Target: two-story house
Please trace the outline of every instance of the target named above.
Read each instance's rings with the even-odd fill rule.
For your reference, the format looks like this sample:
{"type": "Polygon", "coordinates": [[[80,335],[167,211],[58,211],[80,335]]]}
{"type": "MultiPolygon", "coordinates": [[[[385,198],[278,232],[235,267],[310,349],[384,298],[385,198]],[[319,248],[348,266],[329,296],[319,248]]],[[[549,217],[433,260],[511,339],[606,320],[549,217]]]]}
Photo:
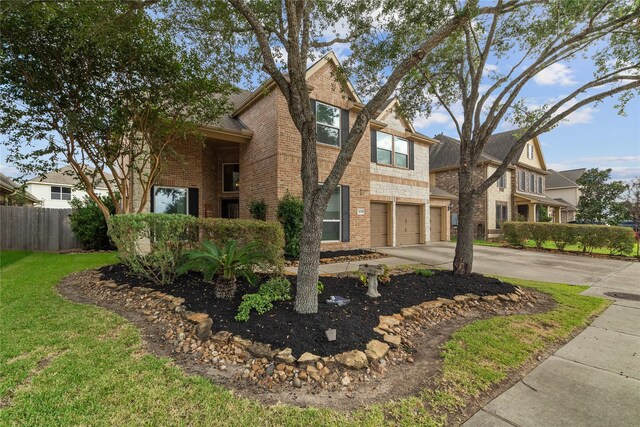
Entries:
{"type": "MultiPolygon", "coordinates": [[[[504,175],[476,200],[474,219],[477,238],[493,238],[499,236],[500,223],[509,220],[517,220],[538,221],[542,210],[546,212],[555,223],[561,220],[561,210],[567,206],[564,202],[548,197],[545,193],[545,180],[548,173],[538,138],[529,141],[511,163],[504,175]]],[[[458,176],[460,144],[457,140],[441,134],[435,137],[440,143],[431,148],[430,168],[431,180],[437,187],[454,194],[458,194],[458,176]]],[[[503,161],[517,140],[517,129],[496,134],[491,137],[486,145],[474,170],[474,181],[478,183],[483,181],[492,174],[503,161]]],[[[457,225],[457,203],[452,210],[452,226],[457,225]]]]}
{"type": "Polygon", "coordinates": [[[579,169],[568,170],[557,172],[550,169],[547,177],[545,190],[547,195],[550,197],[567,204],[567,208],[562,210],[562,215],[561,222],[565,223],[571,221],[575,221],[576,217],[577,209],[581,193],[577,180],[586,172],[584,167],[579,169]]]}
{"type": "MultiPolygon", "coordinates": [[[[246,218],[250,216],[248,207],[252,201],[263,200],[267,203],[267,220],[277,220],[277,202],[288,193],[300,196],[302,191],[300,136],[290,116],[285,98],[273,81],[269,79],[253,92],[242,91],[231,98],[236,108],[231,114],[222,118],[217,126],[202,127],[205,143],[186,140],[175,147],[178,157],[167,164],[155,182],[147,209],[153,212],[181,212],[204,217],[246,218]]],[[[429,149],[436,141],[415,131],[411,123],[395,112],[396,101],[391,99],[370,123],[329,203],[325,216],[322,238],[322,250],[331,250],[417,244],[430,242],[432,230],[429,178],[429,149]]],[[[307,77],[312,105],[316,113],[318,166],[321,180],[326,178],[357,114],[365,106],[351,84],[339,82],[335,76],[339,64],[335,55],[330,53],[307,69],[307,77]]],[[[438,239],[448,239],[448,195],[436,195],[434,234],[438,239]]],[[[140,195],[134,193],[134,203],[139,203],[140,195]]]]}

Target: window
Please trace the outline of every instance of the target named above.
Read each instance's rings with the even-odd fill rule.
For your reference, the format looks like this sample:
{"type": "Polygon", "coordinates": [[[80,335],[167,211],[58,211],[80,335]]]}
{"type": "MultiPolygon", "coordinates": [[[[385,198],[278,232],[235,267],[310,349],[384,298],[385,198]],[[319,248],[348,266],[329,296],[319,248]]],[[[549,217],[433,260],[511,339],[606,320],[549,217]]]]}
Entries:
{"type": "Polygon", "coordinates": [[[526,181],[525,177],[525,173],[524,171],[520,171],[519,174],[518,185],[518,189],[522,191],[525,191],[525,185],[526,181]]]}
{"type": "Polygon", "coordinates": [[[528,191],[532,193],[535,192],[535,175],[531,174],[529,174],[529,187],[528,191]]]}
{"type": "Polygon", "coordinates": [[[543,193],[543,179],[542,177],[538,177],[538,183],[537,192],[541,194],[543,193]]]}
{"type": "Polygon", "coordinates": [[[376,145],[377,155],[376,162],[379,164],[394,165],[401,168],[409,168],[409,143],[407,140],[382,132],[377,132],[376,139],[376,145]]]}
{"type": "Polygon", "coordinates": [[[403,168],[408,168],[409,148],[408,141],[400,138],[395,138],[394,151],[394,162],[395,166],[403,168]]]}
{"type": "Polygon", "coordinates": [[[393,136],[389,134],[378,132],[377,135],[377,163],[390,165],[392,164],[393,148],[393,136]]]}
{"type": "Polygon", "coordinates": [[[452,213],[451,216],[451,225],[455,227],[459,226],[458,225],[458,213],[452,213]]]}
{"type": "Polygon", "coordinates": [[[239,218],[239,199],[221,199],[221,218],[232,218],[234,219],[239,218]]]}
{"type": "Polygon", "coordinates": [[[330,199],[326,210],[324,216],[322,234],[322,241],[341,241],[341,218],[342,214],[341,209],[341,188],[339,185],[335,190],[330,199]]]}
{"type": "Polygon", "coordinates": [[[223,164],[223,192],[237,192],[239,188],[239,164],[223,164]]]}
{"type": "Polygon", "coordinates": [[[180,214],[188,214],[188,191],[186,188],[160,187],[156,186],[154,189],[154,204],[153,209],[155,213],[180,214]]]}
{"type": "Polygon", "coordinates": [[[335,146],[340,146],[340,108],[335,107],[318,102],[316,102],[316,110],[317,142],[335,146]]]}
{"type": "Polygon", "coordinates": [[[533,160],[534,156],[534,148],[532,144],[527,144],[527,158],[533,160]]]}
{"type": "Polygon", "coordinates": [[[508,220],[508,207],[507,203],[500,202],[496,202],[496,229],[500,229],[502,223],[508,220]]]}
{"type": "Polygon", "coordinates": [[[71,200],[71,188],[69,187],[52,186],[51,189],[51,199],[54,200],[71,200]]]}
{"type": "Polygon", "coordinates": [[[506,187],[506,174],[504,174],[498,179],[497,184],[498,188],[503,189],[506,187]]]}

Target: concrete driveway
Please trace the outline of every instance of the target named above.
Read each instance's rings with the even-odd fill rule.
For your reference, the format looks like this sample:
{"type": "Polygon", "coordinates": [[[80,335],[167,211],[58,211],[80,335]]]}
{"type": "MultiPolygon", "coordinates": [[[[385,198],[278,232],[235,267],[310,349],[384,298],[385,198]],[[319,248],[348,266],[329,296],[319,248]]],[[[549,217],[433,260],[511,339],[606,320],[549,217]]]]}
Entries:
{"type": "MultiPolygon", "coordinates": [[[[582,294],[603,296],[613,299],[614,303],[586,329],[547,359],[512,387],[491,401],[465,423],[464,427],[491,426],[624,426],[638,425],[640,412],[640,263],[490,247],[475,246],[474,272],[517,278],[592,286],[582,294]]],[[[450,243],[435,243],[420,247],[386,249],[381,251],[390,255],[450,269],[455,245],[450,243]]]]}

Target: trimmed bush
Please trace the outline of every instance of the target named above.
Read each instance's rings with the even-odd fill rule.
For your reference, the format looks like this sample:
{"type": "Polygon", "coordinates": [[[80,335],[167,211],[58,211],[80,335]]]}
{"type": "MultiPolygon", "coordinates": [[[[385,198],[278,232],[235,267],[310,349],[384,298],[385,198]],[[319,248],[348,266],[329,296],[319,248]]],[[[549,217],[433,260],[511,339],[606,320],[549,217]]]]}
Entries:
{"type": "MultiPolygon", "coordinates": [[[[71,229],[75,235],[85,248],[92,249],[111,249],[113,246],[108,234],[108,227],[107,222],[102,212],[94,200],[87,196],[82,199],[74,198],[70,201],[72,211],[69,217],[71,229]]],[[[115,215],[115,209],[112,199],[106,195],[100,198],[109,210],[111,215],[115,215]]]]}
{"type": "Polygon", "coordinates": [[[555,245],[560,251],[564,251],[565,247],[571,245],[577,244],[578,240],[578,233],[577,226],[570,224],[549,224],[552,226],[551,239],[555,245]]]}
{"type": "Polygon", "coordinates": [[[279,202],[277,213],[278,219],[284,228],[285,244],[284,251],[286,255],[295,258],[299,257],[300,247],[300,241],[303,225],[303,215],[304,207],[302,199],[287,193],[279,202]]]}
{"type": "Polygon", "coordinates": [[[531,236],[530,230],[527,222],[504,222],[501,226],[501,230],[504,238],[508,243],[517,246],[524,246],[527,240],[530,240],[531,236]]]}
{"type": "Polygon", "coordinates": [[[608,226],[590,225],[578,225],[578,242],[582,247],[584,252],[591,253],[596,248],[603,248],[607,247],[608,239],[608,226]]]}
{"type": "Polygon", "coordinates": [[[284,265],[283,249],[285,245],[285,239],[283,229],[279,223],[256,220],[226,219],[219,218],[200,218],[197,220],[200,231],[200,238],[203,240],[208,240],[214,243],[218,246],[223,246],[228,242],[232,240],[236,240],[239,246],[243,246],[255,241],[264,253],[266,258],[272,260],[274,270],[281,271],[284,265]]]}
{"type": "Polygon", "coordinates": [[[606,246],[612,254],[624,255],[627,254],[632,254],[636,240],[634,232],[628,227],[621,227],[613,226],[608,228],[608,233],[606,246]]]}
{"type": "Polygon", "coordinates": [[[266,221],[266,215],[267,205],[263,198],[260,200],[254,200],[250,202],[249,207],[249,211],[252,218],[258,220],[266,221]]]}
{"type": "Polygon", "coordinates": [[[197,219],[191,215],[174,214],[146,213],[144,214],[130,214],[114,215],[111,219],[110,237],[118,248],[121,261],[131,269],[134,273],[146,278],[155,283],[162,285],[166,285],[172,282],[176,276],[185,251],[192,248],[197,240],[197,219]]]}
{"type": "Polygon", "coordinates": [[[546,241],[551,240],[552,228],[550,223],[544,222],[539,222],[537,223],[525,223],[527,228],[528,228],[531,239],[535,242],[536,248],[541,249],[546,241]]]}

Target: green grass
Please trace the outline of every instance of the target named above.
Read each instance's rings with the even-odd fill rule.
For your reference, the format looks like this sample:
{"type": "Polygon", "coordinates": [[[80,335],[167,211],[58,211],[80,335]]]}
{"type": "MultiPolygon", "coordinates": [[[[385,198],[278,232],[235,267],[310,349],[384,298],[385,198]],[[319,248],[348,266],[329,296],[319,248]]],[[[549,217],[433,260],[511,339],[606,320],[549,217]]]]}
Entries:
{"type": "Polygon", "coordinates": [[[559,305],[550,312],[540,315],[501,317],[475,322],[459,330],[443,348],[443,374],[435,389],[422,391],[416,396],[347,413],[321,409],[302,409],[284,405],[268,406],[240,397],[202,377],[187,375],[169,360],[145,354],[138,330],[121,317],[103,309],[67,302],[57,295],[53,287],[68,273],[116,262],[115,254],[106,253],[58,255],[41,253],[22,254],[3,252],[0,274],[0,401],[6,406],[0,410],[0,425],[58,426],[77,425],[175,425],[257,426],[290,425],[443,425],[446,421],[445,412],[460,407],[472,396],[476,396],[534,357],[535,353],[569,335],[574,329],[585,325],[590,317],[606,308],[605,300],[577,295],[585,288],[533,282],[512,281],[551,294],[559,305]]]}
{"type": "MultiPolygon", "coordinates": [[[[579,245],[567,245],[564,250],[567,252],[582,252],[583,248],[579,245]]],[[[598,254],[611,255],[611,251],[606,248],[593,248],[592,253],[598,254]]],[[[548,241],[543,243],[542,248],[545,249],[557,249],[557,246],[552,242],[548,241]]],[[[632,252],[625,255],[625,256],[634,257],[638,252],[638,243],[635,243],[632,252]]],[[[535,241],[529,239],[524,246],[536,248],[535,241]]]]}

